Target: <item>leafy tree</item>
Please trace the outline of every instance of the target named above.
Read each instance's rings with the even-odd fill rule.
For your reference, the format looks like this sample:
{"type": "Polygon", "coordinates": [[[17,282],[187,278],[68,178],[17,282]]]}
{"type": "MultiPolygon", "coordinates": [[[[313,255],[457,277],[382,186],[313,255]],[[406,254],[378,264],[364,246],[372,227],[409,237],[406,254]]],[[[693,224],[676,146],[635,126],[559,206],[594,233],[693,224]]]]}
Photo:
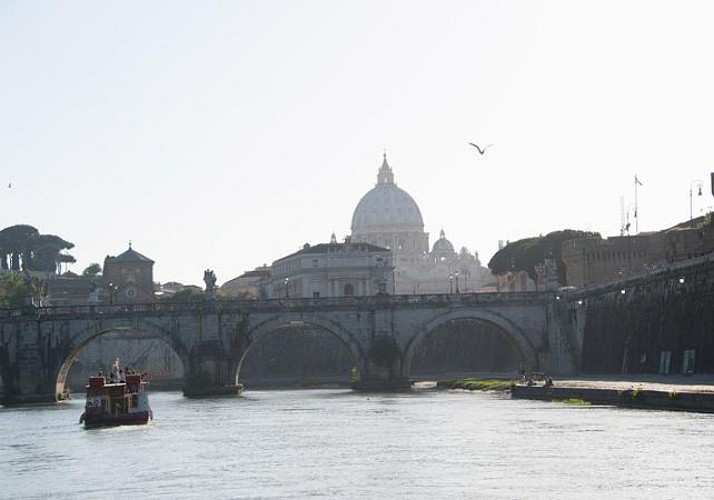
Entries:
{"type": "Polygon", "coordinates": [[[32,259],[31,254],[33,246],[39,236],[39,231],[34,227],[27,225],[16,225],[3,229],[0,233],[0,248],[2,248],[3,262],[3,269],[9,269],[15,271],[25,270],[32,259]],[[7,261],[9,257],[9,265],[7,261]]]}
{"type": "Polygon", "coordinates": [[[74,248],[74,244],[54,235],[46,235],[40,234],[36,239],[32,247],[32,257],[29,268],[30,270],[39,271],[57,272],[59,267],[60,263],[65,262],[73,263],[77,261],[71,255],[61,254],[62,250],[74,248]]]}
{"type": "Polygon", "coordinates": [[[92,263],[83,271],[82,275],[86,277],[95,278],[101,276],[102,272],[102,268],[100,264],[96,263],[92,263]]]}
{"type": "Polygon", "coordinates": [[[3,229],[0,233],[0,256],[2,269],[17,271],[26,270],[56,272],[60,263],[67,262],[71,263],[76,262],[73,256],[61,252],[73,248],[74,244],[54,235],[41,235],[38,230],[32,226],[26,225],[16,225],[3,229]]]}
{"type": "Polygon", "coordinates": [[[27,274],[16,273],[12,273],[0,278],[0,307],[5,308],[23,308],[30,305],[28,299],[31,298],[34,305],[42,305],[44,300],[48,297],[47,283],[36,277],[31,277],[27,274]]]}
{"type": "Polygon", "coordinates": [[[0,278],[0,307],[5,308],[19,308],[23,307],[28,293],[27,286],[23,277],[19,274],[13,273],[0,278]]]}
{"type": "Polygon", "coordinates": [[[525,271],[532,280],[537,280],[536,267],[547,259],[553,259],[557,265],[558,279],[560,283],[566,284],[566,270],[562,259],[561,246],[564,241],[582,238],[601,238],[600,233],[567,229],[550,233],[545,236],[541,236],[522,239],[508,244],[494,255],[487,265],[494,275],[502,274],[511,271],[525,271]]]}

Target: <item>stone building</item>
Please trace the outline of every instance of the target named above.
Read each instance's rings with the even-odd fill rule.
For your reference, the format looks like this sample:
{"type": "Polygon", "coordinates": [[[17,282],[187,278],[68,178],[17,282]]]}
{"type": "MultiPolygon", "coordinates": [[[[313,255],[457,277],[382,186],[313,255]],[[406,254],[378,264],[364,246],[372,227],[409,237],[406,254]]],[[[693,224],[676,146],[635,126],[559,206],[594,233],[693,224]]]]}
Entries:
{"type": "Polygon", "coordinates": [[[112,303],[143,303],[155,300],[154,292],[153,271],[154,261],[133,250],[130,242],[128,250],[115,257],[109,255],[105,258],[102,277],[104,294],[102,301],[112,303]]]}
{"type": "Polygon", "coordinates": [[[618,236],[606,238],[588,238],[566,241],[561,246],[562,259],[566,267],[567,285],[578,287],[605,283],[655,270],[674,262],[709,254],[714,251],[714,233],[709,216],[694,219],[662,231],[642,233],[631,236],[618,236]]]}
{"type": "Polygon", "coordinates": [[[44,280],[48,296],[47,304],[54,306],[70,306],[91,304],[95,304],[99,302],[99,285],[92,278],[84,276],[51,276],[44,280]]]}
{"type": "Polygon", "coordinates": [[[380,293],[392,293],[391,278],[393,273],[392,254],[388,249],[361,242],[352,243],[349,238],[343,243],[338,243],[333,233],[330,242],[311,246],[307,244],[299,251],[275,261],[271,267],[271,276],[262,283],[265,294],[270,298],[310,298],[356,296],[368,296],[380,293]]]}
{"type": "Polygon", "coordinates": [[[394,183],[394,175],[385,155],[377,176],[377,184],[360,199],[353,213],[350,234],[343,243],[338,243],[333,233],[330,243],[307,245],[299,252],[277,260],[270,266],[245,273],[221,286],[220,292],[226,296],[253,298],[308,297],[336,297],[350,295],[373,295],[382,291],[391,294],[468,293],[479,291],[485,282],[494,281],[490,271],[481,265],[476,253],[472,254],[464,247],[458,253],[442,229],[433,247],[429,248],[429,234],[425,232],[421,211],[412,197],[394,183]]]}
{"type": "Polygon", "coordinates": [[[267,298],[267,294],[265,291],[265,284],[269,281],[271,274],[271,268],[265,265],[252,271],[249,271],[223,284],[219,289],[222,295],[232,297],[247,299],[258,299],[267,298]]]}
{"type": "Polygon", "coordinates": [[[438,241],[429,249],[429,233],[425,232],[422,214],[416,202],[408,193],[396,185],[393,172],[384,153],[383,161],[377,175],[377,184],[361,198],[353,214],[351,226],[351,241],[356,242],[365,242],[392,250],[394,267],[393,288],[397,294],[408,294],[476,292],[483,283],[491,278],[490,272],[482,266],[476,253],[470,254],[466,248],[457,253],[442,228],[438,241]]]}

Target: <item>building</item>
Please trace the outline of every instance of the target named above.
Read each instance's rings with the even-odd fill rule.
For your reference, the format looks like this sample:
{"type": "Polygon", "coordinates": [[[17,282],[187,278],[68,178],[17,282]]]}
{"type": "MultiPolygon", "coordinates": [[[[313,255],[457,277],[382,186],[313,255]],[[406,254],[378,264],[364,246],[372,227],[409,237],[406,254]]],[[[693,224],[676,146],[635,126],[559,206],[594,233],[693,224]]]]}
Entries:
{"type": "Polygon", "coordinates": [[[112,303],[145,303],[155,300],[154,292],[153,271],[154,261],[133,250],[130,242],[128,250],[115,257],[109,256],[105,258],[102,277],[104,293],[102,301],[112,303]]]}
{"type": "Polygon", "coordinates": [[[567,285],[576,287],[600,284],[652,271],[674,262],[706,255],[714,251],[714,228],[711,226],[711,214],[682,223],[664,231],[642,233],[632,236],[618,236],[606,238],[585,238],[563,242],[561,249],[562,259],[566,267],[567,285]]]}
{"type": "Polygon", "coordinates": [[[47,292],[48,300],[46,301],[47,305],[58,306],[72,306],[79,305],[94,304],[99,302],[99,285],[94,279],[86,276],[71,276],[64,275],[60,276],[50,276],[43,282],[47,292]]]}
{"type": "Polygon", "coordinates": [[[252,271],[249,271],[221,285],[220,292],[225,296],[247,299],[258,299],[267,298],[267,294],[265,291],[265,284],[269,282],[271,275],[271,268],[265,265],[252,271]]]}
{"type": "Polygon", "coordinates": [[[476,253],[472,254],[464,247],[458,253],[442,229],[433,247],[429,248],[429,234],[425,232],[421,211],[412,197],[394,183],[394,175],[385,155],[377,176],[377,184],[360,199],[353,213],[350,234],[343,243],[338,243],[333,233],[330,242],[312,246],[307,244],[298,252],[277,260],[270,266],[247,272],[221,286],[220,293],[225,296],[250,298],[321,297],[363,296],[384,293],[392,294],[469,293],[481,290],[485,283],[494,280],[489,270],[481,265],[476,253]]]}
{"type": "Polygon", "coordinates": [[[351,241],[368,243],[392,250],[394,270],[393,288],[397,294],[413,294],[475,292],[487,281],[491,279],[490,271],[482,266],[476,253],[472,254],[464,247],[458,254],[442,228],[438,241],[429,249],[429,233],[425,232],[422,214],[416,202],[407,192],[397,186],[385,153],[377,175],[377,184],[361,198],[353,214],[351,226],[351,241]]]}
{"type": "Polygon", "coordinates": [[[393,293],[391,278],[393,274],[392,255],[388,249],[362,242],[352,243],[349,238],[343,243],[337,243],[334,233],[329,243],[324,243],[311,246],[307,244],[299,251],[275,261],[271,267],[270,277],[262,282],[264,294],[269,298],[311,298],[357,296],[368,296],[380,293],[393,293]]]}

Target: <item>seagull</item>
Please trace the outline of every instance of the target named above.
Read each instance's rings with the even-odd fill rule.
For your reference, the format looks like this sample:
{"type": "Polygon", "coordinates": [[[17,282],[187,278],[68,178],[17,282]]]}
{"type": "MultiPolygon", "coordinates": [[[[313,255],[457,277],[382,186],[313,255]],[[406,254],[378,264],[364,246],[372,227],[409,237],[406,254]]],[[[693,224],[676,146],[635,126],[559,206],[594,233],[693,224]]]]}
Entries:
{"type": "Polygon", "coordinates": [[[469,142],[468,143],[468,144],[476,148],[481,156],[482,155],[483,155],[488,148],[494,145],[492,144],[490,144],[482,149],[477,145],[473,143],[469,142]]]}

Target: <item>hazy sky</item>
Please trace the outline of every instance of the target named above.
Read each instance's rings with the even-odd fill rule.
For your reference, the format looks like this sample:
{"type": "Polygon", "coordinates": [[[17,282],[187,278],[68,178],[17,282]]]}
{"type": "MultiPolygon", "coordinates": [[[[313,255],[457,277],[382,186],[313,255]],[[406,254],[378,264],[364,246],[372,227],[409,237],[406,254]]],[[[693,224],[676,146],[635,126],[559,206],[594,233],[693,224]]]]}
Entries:
{"type": "Polygon", "coordinates": [[[454,245],[476,251],[486,265],[503,239],[512,241],[565,228],[598,231],[605,236],[619,235],[622,219],[621,198],[626,211],[635,208],[635,173],[644,184],[638,188],[639,231],[661,230],[689,218],[691,187],[695,217],[714,204],[709,177],[714,168],[714,38],[712,2],[543,1],[263,1],[40,2],[4,0],[0,10],[0,227],[23,223],[74,242],[77,274],[89,264],[132,248],[155,260],[155,280],[202,284],[203,269],[213,269],[220,283],[310,245],[349,235],[353,211],[361,197],[374,186],[385,148],[398,185],[418,202],[432,245],[442,228],[454,245]],[[468,142],[494,146],[480,157],[468,142]],[[695,180],[703,181],[703,196],[698,198],[695,180]]]}

